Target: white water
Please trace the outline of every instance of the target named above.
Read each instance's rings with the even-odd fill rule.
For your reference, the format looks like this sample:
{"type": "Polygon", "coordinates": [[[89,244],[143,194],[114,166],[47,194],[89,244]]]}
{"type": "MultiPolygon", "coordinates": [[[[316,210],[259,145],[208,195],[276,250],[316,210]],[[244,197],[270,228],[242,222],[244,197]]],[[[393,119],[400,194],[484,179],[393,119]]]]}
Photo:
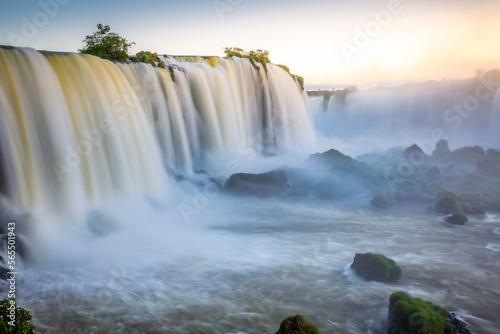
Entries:
{"type": "MultiPolygon", "coordinates": [[[[205,188],[187,181],[171,181],[179,173],[189,176],[195,170],[223,171],[236,154],[242,171],[252,170],[253,152],[277,156],[265,159],[266,166],[283,164],[281,152],[314,147],[314,131],[305,97],[287,73],[269,64],[267,75],[244,60],[215,59],[188,63],[166,58],[166,62],[174,66],[175,84],[167,71],[140,64],[128,65],[113,64],[93,57],[70,54],[44,54],[31,50],[0,50],[0,139],[3,171],[7,176],[9,196],[20,208],[34,209],[32,216],[17,216],[20,229],[24,219],[30,223],[26,232],[34,263],[18,263],[17,304],[31,311],[39,333],[274,333],[284,317],[300,313],[318,325],[323,333],[384,333],[389,294],[400,289],[458,312],[480,333],[499,333],[500,265],[498,258],[500,221],[494,215],[485,220],[472,218],[466,226],[453,227],[443,223],[442,218],[428,213],[421,207],[379,212],[370,208],[366,197],[357,202],[328,202],[305,199],[298,201],[271,199],[233,198],[221,194],[200,198],[205,188]],[[369,283],[357,278],[348,268],[356,252],[377,251],[394,259],[403,267],[404,278],[396,284],[369,283]],[[67,150],[88,141],[92,151],[80,161],[67,150]],[[71,167],[61,183],[51,166],[55,160],[71,167]],[[185,205],[197,208],[187,220],[180,209],[185,205]],[[50,208],[51,217],[38,212],[50,208]],[[103,119],[115,126],[109,131],[103,119]]],[[[374,116],[361,130],[377,126],[374,116]]],[[[351,114],[353,124],[364,123],[351,114]]],[[[0,291],[5,291],[6,283],[0,281],[0,291]]]]}
{"type": "Polygon", "coordinates": [[[291,149],[313,151],[315,137],[305,94],[287,73],[270,63],[266,72],[259,63],[255,69],[247,59],[211,59],[212,67],[205,62],[193,63],[179,63],[171,59],[166,60],[174,69],[175,83],[167,69],[157,69],[145,64],[114,64],[89,55],[42,53],[29,49],[0,49],[0,118],[2,158],[7,180],[7,195],[21,209],[31,208],[75,214],[81,214],[90,206],[117,195],[145,192],[162,195],[168,187],[167,173],[190,175],[196,169],[208,168],[205,157],[213,153],[232,154],[250,145],[262,154],[278,154],[291,149]],[[247,143],[255,138],[257,142],[247,143]]]}

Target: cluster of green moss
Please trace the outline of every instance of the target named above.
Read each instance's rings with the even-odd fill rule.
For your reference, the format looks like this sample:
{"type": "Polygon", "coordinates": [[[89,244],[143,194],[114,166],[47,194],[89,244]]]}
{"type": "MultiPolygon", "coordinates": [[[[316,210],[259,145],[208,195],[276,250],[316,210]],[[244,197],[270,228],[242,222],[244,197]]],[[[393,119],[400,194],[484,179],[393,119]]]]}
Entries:
{"type": "Polygon", "coordinates": [[[157,53],[153,53],[149,51],[141,51],[137,53],[136,54],[136,55],[129,58],[132,62],[140,62],[150,64],[155,67],[157,66],[163,68],[165,68],[165,64],[159,59],[157,53]]]}
{"type": "Polygon", "coordinates": [[[405,333],[414,334],[420,333],[433,334],[449,334],[453,333],[453,325],[447,321],[449,312],[444,308],[411,296],[405,292],[400,291],[392,294],[389,301],[389,320],[390,324],[388,333],[393,334],[405,333]]]}

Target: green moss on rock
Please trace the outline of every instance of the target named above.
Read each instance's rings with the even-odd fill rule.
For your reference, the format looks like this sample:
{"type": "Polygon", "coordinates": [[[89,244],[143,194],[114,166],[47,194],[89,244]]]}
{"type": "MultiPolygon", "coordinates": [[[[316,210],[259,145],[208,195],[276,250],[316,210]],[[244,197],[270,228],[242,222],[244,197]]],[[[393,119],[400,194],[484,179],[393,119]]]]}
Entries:
{"type": "Polygon", "coordinates": [[[421,333],[432,334],[449,334],[453,333],[453,325],[446,321],[450,313],[444,308],[411,296],[405,292],[400,291],[394,293],[390,296],[389,313],[388,321],[389,323],[388,334],[395,334],[405,333],[414,334],[421,333]]]}
{"type": "Polygon", "coordinates": [[[313,324],[307,321],[306,318],[300,315],[296,315],[294,316],[288,317],[281,322],[279,329],[275,334],[320,334],[319,329],[313,324]]]}
{"type": "Polygon", "coordinates": [[[370,253],[363,254],[357,253],[351,266],[358,275],[368,280],[382,282],[392,282],[396,281],[402,277],[402,271],[395,261],[384,256],[385,255],[370,253]]]}

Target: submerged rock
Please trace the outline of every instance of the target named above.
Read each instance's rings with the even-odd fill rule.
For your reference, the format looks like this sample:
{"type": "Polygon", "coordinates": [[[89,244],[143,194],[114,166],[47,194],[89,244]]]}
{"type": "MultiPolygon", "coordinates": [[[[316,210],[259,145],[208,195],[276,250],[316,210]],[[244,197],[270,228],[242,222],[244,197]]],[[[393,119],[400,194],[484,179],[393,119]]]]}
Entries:
{"type": "Polygon", "coordinates": [[[402,334],[400,333],[417,334],[421,333],[430,334],[450,334],[454,333],[453,324],[448,321],[449,313],[445,308],[417,298],[414,298],[405,292],[400,291],[392,294],[389,300],[388,329],[387,334],[402,334]]]}
{"type": "Polygon", "coordinates": [[[465,225],[468,221],[468,217],[462,214],[456,213],[456,214],[449,216],[445,219],[445,221],[451,224],[456,225],[465,225]]]}
{"type": "Polygon", "coordinates": [[[319,329],[313,324],[307,321],[306,318],[300,315],[296,315],[294,316],[288,317],[281,322],[279,329],[275,334],[320,334],[319,329]]]}
{"type": "Polygon", "coordinates": [[[385,193],[380,193],[376,195],[375,195],[373,199],[370,202],[373,207],[380,208],[387,208],[396,205],[396,204],[395,200],[391,199],[389,199],[385,193]]]}
{"type": "Polygon", "coordinates": [[[259,174],[247,174],[243,173],[233,174],[226,182],[225,189],[232,192],[240,194],[252,195],[258,197],[266,198],[281,194],[282,192],[286,190],[287,184],[287,176],[285,172],[281,170],[275,170],[270,172],[259,174]]]}
{"type": "Polygon", "coordinates": [[[356,273],[367,280],[382,282],[394,282],[402,277],[402,271],[395,261],[384,256],[385,255],[370,253],[363,254],[357,253],[351,266],[356,273]]]}

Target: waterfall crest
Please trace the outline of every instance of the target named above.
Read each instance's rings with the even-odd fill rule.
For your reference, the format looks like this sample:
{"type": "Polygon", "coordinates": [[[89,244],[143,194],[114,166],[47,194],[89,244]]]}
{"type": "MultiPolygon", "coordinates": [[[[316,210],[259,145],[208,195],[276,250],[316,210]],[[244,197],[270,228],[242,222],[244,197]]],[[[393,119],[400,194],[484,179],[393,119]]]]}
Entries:
{"type": "Polygon", "coordinates": [[[170,173],[192,174],[194,169],[203,168],[204,156],[211,152],[233,154],[249,138],[262,138],[257,149],[261,154],[276,154],[288,149],[310,149],[315,141],[313,124],[306,96],[299,86],[285,71],[270,63],[265,70],[259,63],[255,67],[246,59],[201,58],[196,62],[182,62],[169,57],[164,59],[168,69],[154,68],[147,64],[117,64],[87,55],[39,52],[32,49],[0,48],[0,178],[0,192],[6,194],[19,208],[38,207],[77,212],[84,210],[89,203],[96,203],[117,193],[163,192],[170,173]]]}

